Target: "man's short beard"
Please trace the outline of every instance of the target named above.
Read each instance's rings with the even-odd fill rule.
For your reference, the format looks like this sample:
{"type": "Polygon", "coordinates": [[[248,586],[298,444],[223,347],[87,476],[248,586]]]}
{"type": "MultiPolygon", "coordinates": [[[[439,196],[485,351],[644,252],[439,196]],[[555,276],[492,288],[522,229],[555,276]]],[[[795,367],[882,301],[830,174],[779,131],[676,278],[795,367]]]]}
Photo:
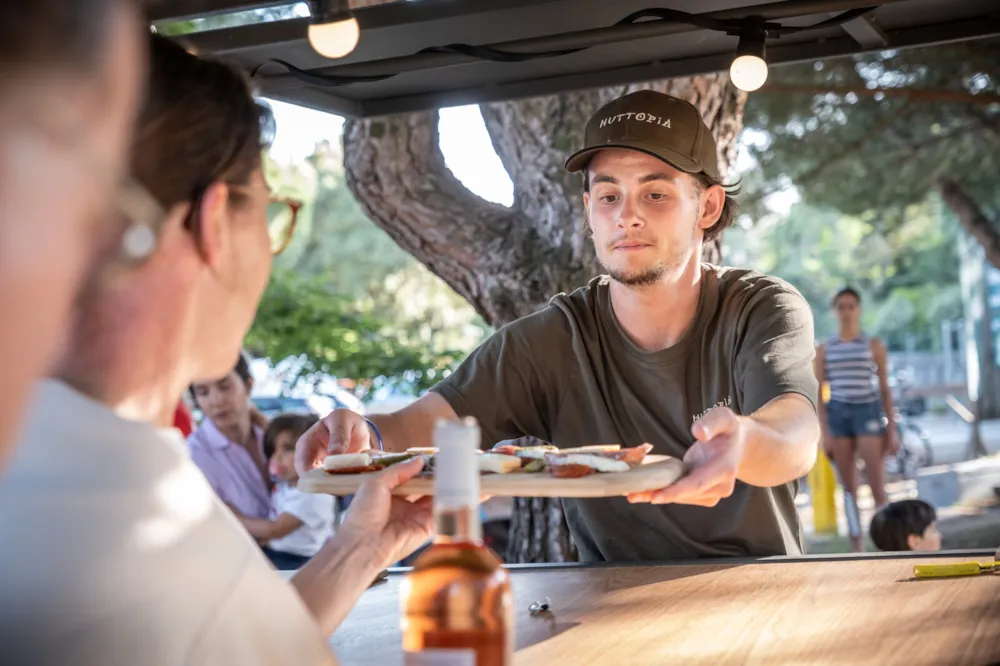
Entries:
{"type": "Polygon", "coordinates": [[[626,286],[639,288],[651,286],[659,282],[666,274],[668,270],[666,265],[661,261],[640,271],[634,272],[626,272],[620,271],[604,266],[605,270],[612,279],[626,286]]]}

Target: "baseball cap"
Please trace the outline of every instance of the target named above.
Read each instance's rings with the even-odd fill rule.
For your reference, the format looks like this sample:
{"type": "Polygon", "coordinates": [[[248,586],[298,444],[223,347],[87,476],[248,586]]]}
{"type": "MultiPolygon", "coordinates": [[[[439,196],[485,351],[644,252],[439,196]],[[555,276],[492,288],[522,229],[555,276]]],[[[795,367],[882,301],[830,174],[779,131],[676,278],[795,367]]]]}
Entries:
{"type": "Polygon", "coordinates": [[[582,171],[596,152],[610,148],[632,149],[652,155],[687,173],[704,173],[716,182],[721,182],[715,140],[696,107],[685,100],[652,90],[641,90],[611,101],[596,112],[587,125],[585,132],[585,147],[571,155],[564,166],[570,172],[582,171]]]}

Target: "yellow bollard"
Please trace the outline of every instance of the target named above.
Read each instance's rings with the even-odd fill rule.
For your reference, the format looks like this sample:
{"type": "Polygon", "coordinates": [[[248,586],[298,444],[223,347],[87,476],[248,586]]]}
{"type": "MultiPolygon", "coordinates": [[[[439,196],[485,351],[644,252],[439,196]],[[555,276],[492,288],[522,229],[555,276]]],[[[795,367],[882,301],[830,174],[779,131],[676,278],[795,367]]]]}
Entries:
{"type": "MultiPolygon", "coordinates": [[[[810,499],[813,511],[814,530],[816,534],[829,534],[834,535],[838,533],[835,497],[837,479],[832,465],[821,446],[814,466],[808,475],[808,481],[810,492],[810,499]]],[[[824,402],[829,402],[829,385],[824,383],[822,390],[822,398],[824,402]]]]}
{"type": "Polygon", "coordinates": [[[835,502],[835,493],[837,482],[833,467],[824,452],[820,448],[814,468],[809,472],[808,479],[810,494],[810,499],[813,511],[814,530],[816,534],[827,534],[836,535],[838,531],[837,522],[837,512],[835,502]]]}

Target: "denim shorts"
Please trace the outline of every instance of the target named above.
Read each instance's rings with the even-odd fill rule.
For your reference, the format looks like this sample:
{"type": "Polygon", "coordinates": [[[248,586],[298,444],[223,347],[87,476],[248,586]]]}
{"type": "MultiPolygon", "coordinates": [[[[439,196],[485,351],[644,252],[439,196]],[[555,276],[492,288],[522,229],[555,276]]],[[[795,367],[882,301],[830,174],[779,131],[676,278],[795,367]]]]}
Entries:
{"type": "Polygon", "coordinates": [[[882,408],[880,402],[876,401],[865,403],[851,403],[830,401],[827,407],[828,423],[831,436],[837,438],[855,438],[867,436],[881,437],[884,433],[882,408]]]}

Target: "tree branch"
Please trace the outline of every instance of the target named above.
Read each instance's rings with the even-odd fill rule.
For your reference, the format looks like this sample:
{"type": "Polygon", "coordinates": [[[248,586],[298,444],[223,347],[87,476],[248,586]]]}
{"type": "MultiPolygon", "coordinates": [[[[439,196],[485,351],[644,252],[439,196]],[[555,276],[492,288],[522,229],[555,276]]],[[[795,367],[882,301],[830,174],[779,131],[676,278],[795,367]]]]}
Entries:
{"type": "MultiPolygon", "coordinates": [[[[834,154],[820,160],[815,166],[800,173],[789,179],[796,188],[805,186],[824,173],[827,169],[843,160],[865,147],[869,140],[881,133],[899,120],[898,110],[896,114],[887,114],[882,118],[858,139],[844,144],[834,154]]],[[[746,203],[748,208],[755,206],[764,199],[781,190],[781,187],[763,189],[746,203]]]]}
{"type": "Polygon", "coordinates": [[[1000,139],[1000,114],[990,114],[979,109],[967,108],[965,111],[967,115],[974,119],[981,128],[993,135],[994,139],[1000,139]]]}
{"type": "Polygon", "coordinates": [[[934,189],[941,197],[944,202],[955,215],[963,227],[984,249],[986,259],[995,267],[1000,268],[1000,232],[994,222],[988,219],[977,203],[961,186],[957,181],[941,177],[934,181],[934,189]]]}
{"type": "Polygon", "coordinates": [[[404,249],[413,255],[470,302],[487,321],[496,321],[506,314],[497,311],[486,293],[497,287],[490,284],[491,276],[502,271],[491,265],[504,260],[498,256],[506,238],[522,236],[532,226],[519,212],[485,201],[468,191],[446,166],[439,146],[436,111],[369,121],[347,120],[344,130],[344,161],[346,181],[365,213],[404,249]]]}
{"type": "Polygon", "coordinates": [[[938,103],[945,102],[982,105],[1000,103],[1000,95],[988,93],[975,94],[963,91],[936,89],[884,88],[869,88],[862,86],[828,86],[820,85],[771,83],[763,86],[759,92],[815,95],[832,94],[843,96],[850,94],[861,96],[871,96],[882,95],[886,97],[900,97],[912,101],[938,103]]]}
{"type": "MultiPolygon", "coordinates": [[[[795,187],[805,187],[822,175],[831,167],[864,148],[866,143],[873,137],[883,133],[896,137],[900,144],[895,150],[887,151],[884,155],[889,155],[904,152],[911,156],[923,149],[954,137],[976,129],[977,123],[970,122],[929,138],[923,141],[917,142],[906,136],[899,129],[900,116],[888,115],[857,140],[845,144],[833,155],[823,159],[813,167],[789,179],[795,187]]],[[[756,206],[764,199],[782,189],[779,187],[762,190],[746,203],[748,207],[756,206]]]]}

